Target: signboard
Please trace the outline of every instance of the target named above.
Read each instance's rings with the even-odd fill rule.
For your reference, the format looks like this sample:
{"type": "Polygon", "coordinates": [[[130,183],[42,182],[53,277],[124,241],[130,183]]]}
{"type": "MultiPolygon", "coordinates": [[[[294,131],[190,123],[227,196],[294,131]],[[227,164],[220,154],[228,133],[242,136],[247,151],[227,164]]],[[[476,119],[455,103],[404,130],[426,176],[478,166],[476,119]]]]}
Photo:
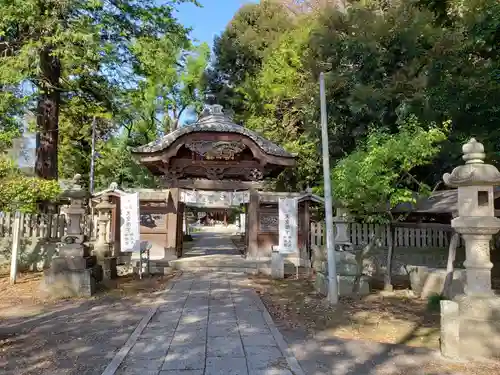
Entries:
{"type": "Polygon", "coordinates": [[[180,201],[191,206],[197,206],[217,208],[228,208],[232,206],[236,207],[249,202],[249,192],[247,191],[228,192],[224,191],[198,191],[183,189],[180,194],[180,201]]]}
{"type": "Polygon", "coordinates": [[[298,204],[297,199],[291,198],[279,198],[279,252],[283,254],[297,253],[298,249],[298,204]]]}
{"type": "Polygon", "coordinates": [[[122,195],[120,199],[121,221],[120,231],[121,251],[124,252],[140,252],[140,229],[139,206],[139,197],[138,193],[134,193],[122,195]]]}
{"type": "Polygon", "coordinates": [[[29,175],[33,175],[34,171],[36,156],[36,135],[32,133],[24,133],[21,138],[14,138],[12,141],[12,147],[9,151],[10,156],[16,163],[20,170],[24,173],[29,175]]]}

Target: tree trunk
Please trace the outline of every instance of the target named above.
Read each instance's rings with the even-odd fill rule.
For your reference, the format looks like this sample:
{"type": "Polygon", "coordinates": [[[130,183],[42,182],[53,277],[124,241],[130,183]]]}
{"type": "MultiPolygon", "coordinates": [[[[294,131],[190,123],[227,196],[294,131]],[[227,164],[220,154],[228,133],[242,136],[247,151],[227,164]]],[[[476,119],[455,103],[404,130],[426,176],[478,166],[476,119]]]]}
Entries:
{"type": "Polygon", "coordinates": [[[393,258],[394,246],[395,229],[392,223],[389,224],[388,241],[387,266],[386,273],[384,277],[384,290],[389,291],[393,291],[392,278],[392,262],[393,258]]]}
{"type": "Polygon", "coordinates": [[[456,258],[456,249],[458,245],[459,239],[459,233],[454,232],[451,238],[449,245],[449,251],[447,265],[447,271],[443,287],[442,295],[447,298],[451,298],[451,287],[453,279],[454,267],[454,262],[456,258]]]}
{"type": "Polygon", "coordinates": [[[49,47],[45,47],[40,54],[40,68],[41,72],[40,81],[38,84],[39,94],[37,108],[37,138],[36,159],[35,172],[38,177],[46,179],[58,179],[58,135],[60,96],[59,84],[61,73],[61,66],[58,58],[52,55],[52,49],[49,47]]]}

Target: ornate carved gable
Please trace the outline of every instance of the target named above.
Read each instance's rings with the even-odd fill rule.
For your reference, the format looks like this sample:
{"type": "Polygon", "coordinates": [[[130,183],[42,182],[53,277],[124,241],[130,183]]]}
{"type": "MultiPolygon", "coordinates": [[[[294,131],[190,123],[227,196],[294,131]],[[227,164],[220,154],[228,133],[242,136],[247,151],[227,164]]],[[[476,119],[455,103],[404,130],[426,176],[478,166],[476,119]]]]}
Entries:
{"type": "Polygon", "coordinates": [[[193,142],[185,144],[185,147],[194,152],[202,157],[207,160],[235,160],[235,155],[240,153],[248,147],[241,142],[235,141],[230,142],[226,141],[193,141],[193,142]]]}

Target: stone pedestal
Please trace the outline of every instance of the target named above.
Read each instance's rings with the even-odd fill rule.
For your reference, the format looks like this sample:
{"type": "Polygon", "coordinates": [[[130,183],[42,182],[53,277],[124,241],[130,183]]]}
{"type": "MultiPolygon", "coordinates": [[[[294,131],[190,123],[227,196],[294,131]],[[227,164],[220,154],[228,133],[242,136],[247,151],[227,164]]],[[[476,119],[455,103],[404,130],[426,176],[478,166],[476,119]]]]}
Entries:
{"type": "MultiPolygon", "coordinates": [[[[348,296],[353,295],[355,282],[357,277],[357,263],[355,259],[355,255],[349,252],[345,251],[343,252],[336,252],[336,263],[337,277],[339,296],[348,296]]],[[[315,249],[315,258],[313,268],[314,266],[316,272],[315,287],[316,291],[327,296],[328,290],[328,269],[325,251],[319,249],[315,249]]],[[[358,295],[366,295],[370,293],[369,278],[365,276],[361,276],[359,282],[359,288],[357,292],[358,295]]]]}
{"type": "Polygon", "coordinates": [[[284,277],[284,256],[277,251],[273,250],[271,256],[271,275],[273,279],[283,279],[284,277]]]}
{"type": "Polygon", "coordinates": [[[59,298],[68,297],[88,297],[95,293],[96,285],[102,278],[101,268],[96,264],[96,257],[89,254],[89,249],[84,244],[84,236],[82,232],[81,224],[85,210],[83,206],[83,200],[87,195],[79,184],[80,177],[78,174],[63,193],[62,197],[69,199],[70,203],[63,211],[65,215],[68,226],[66,235],[62,237],[58,255],[52,259],[51,267],[44,272],[44,277],[42,285],[42,289],[47,293],[53,297],[59,298]]]}
{"type": "Polygon", "coordinates": [[[441,301],[441,351],[443,355],[461,359],[500,359],[500,299],[494,295],[491,286],[490,240],[500,228],[500,220],[494,216],[494,198],[493,187],[500,184],[500,173],[496,167],[484,163],[484,146],[472,138],[463,148],[465,165],[455,168],[451,174],[444,174],[443,179],[446,184],[458,188],[458,217],[452,220],[451,225],[464,238],[466,253],[465,267],[466,279],[464,294],[457,296],[451,301],[441,301]]]}
{"type": "Polygon", "coordinates": [[[500,298],[496,297],[478,297],[462,295],[451,301],[441,301],[441,351],[443,355],[451,358],[475,360],[476,359],[500,359],[500,298]]]}

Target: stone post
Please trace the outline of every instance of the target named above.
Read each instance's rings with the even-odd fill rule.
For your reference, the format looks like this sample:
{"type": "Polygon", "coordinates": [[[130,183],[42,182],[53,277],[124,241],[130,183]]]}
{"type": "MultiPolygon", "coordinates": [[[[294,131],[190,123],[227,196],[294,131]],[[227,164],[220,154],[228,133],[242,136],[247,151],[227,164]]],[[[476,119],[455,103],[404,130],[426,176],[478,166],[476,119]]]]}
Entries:
{"type": "Polygon", "coordinates": [[[463,148],[465,164],[454,169],[451,174],[444,174],[443,179],[447,185],[458,188],[458,216],[451,221],[451,226],[463,237],[465,244],[466,259],[464,263],[466,276],[465,294],[455,297],[454,301],[443,301],[441,312],[442,327],[441,336],[441,346],[443,355],[456,356],[467,359],[500,358],[500,333],[498,321],[500,314],[500,299],[494,295],[491,285],[490,239],[500,228],[500,219],[494,217],[494,186],[500,184],[500,173],[494,165],[484,164],[485,153],[483,145],[472,138],[463,148]],[[454,322],[458,327],[454,328],[450,326],[454,322]]]}
{"type": "Polygon", "coordinates": [[[90,256],[88,246],[84,244],[85,239],[82,229],[82,222],[86,210],[83,204],[88,195],[86,191],[79,184],[81,176],[77,174],[63,192],[61,198],[69,200],[69,205],[65,207],[63,211],[66,217],[67,227],[66,234],[62,237],[58,255],[52,259],[51,267],[44,272],[44,277],[42,287],[47,293],[55,297],[72,297],[91,296],[95,291],[97,282],[101,280],[101,272],[94,256],[90,256]]]}
{"type": "Polygon", "coordinates": [[[110,234],[108,230],[111,219],[112,210],[116,207],[111,202],[111,197],[106,194],[101,197],[100,201],[95,207],[98,214],[98,237],[94,249],[94,255],[96,256],[98,264],[102,267],[103,273],[103,279],[106,280],[115,279],[117,276],[117,258],[112,256],[111,251],[110,234]]]}

